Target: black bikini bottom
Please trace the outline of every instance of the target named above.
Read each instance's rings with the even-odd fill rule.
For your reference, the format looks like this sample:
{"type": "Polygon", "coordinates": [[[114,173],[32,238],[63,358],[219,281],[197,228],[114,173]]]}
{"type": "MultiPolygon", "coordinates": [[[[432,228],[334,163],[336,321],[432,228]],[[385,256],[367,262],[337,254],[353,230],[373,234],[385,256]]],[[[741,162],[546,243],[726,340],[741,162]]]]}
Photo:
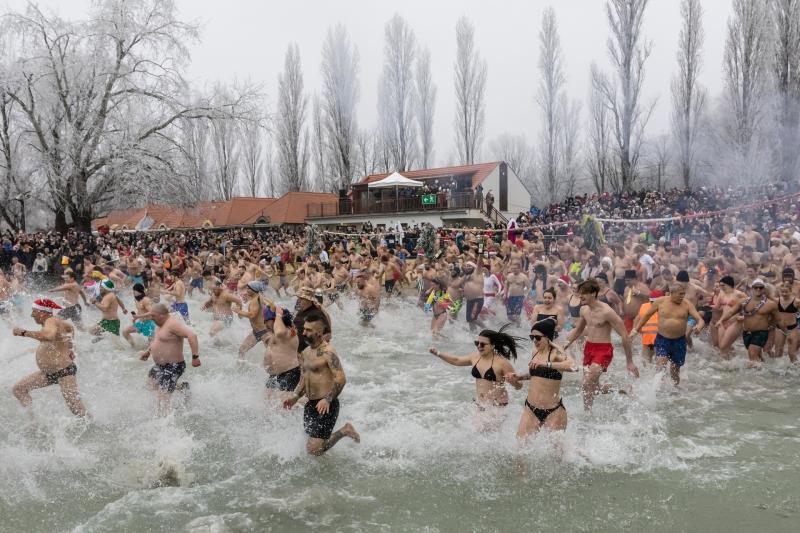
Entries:
{"type": "Polygon", "coordinates": [[[562,399],[559,400],[559,404],[553,408],[548,409],[538,408],[529,403],[526,398],[525,406],[529,408],[534,416],[539,420],[540,424],[544,423],[548,416],[560,408],[564,408],[562,401],[562,399]]]}

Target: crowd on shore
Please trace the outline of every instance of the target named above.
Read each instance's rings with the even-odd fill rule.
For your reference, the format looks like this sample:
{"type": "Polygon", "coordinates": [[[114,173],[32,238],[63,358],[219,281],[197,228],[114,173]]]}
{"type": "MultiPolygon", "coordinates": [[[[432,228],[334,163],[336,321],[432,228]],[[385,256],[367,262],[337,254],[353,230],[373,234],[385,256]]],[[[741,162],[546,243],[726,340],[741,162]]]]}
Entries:
{"type": "Polygon", "coordinates": [[[88,416],[78,393],[74,329],[85,331],[96,340],[119,335],[132,345],[146,343],[140,358],[155,362],[148,375],[163,413],[173,392],[187,390],[183,341],[189,342],[192,366],[200,366],[200,347],[186,300],[199,300],[212,317],[209,335],[219,335],[241,317],[252,328],[237,350],[239,359],[258,346],[262,352],[269,400],[289,408],[305,396],[304,420],[310,454],[322,454],[344,437],[361,439],[350,423],[335,431],[340,394],[346,383],[330,315],[341,311],[344,297],[358,301],[358,320],[364,328],[372,328],[386,298],[417,308],[429,318],[432,340],[443,341],[442,332],[463,320],[475,337],[473,353],[459,356],[432,346],[430,353],[455,366],[470,366],[476,389],[476,404],[485,428],[491,429],[508,402],[507,385],[518,389],[531,382],[517,435],[524,438],[543,428],[564,429],[568,418],[559,393],[563,373],[581,370],[584,407],[589,410],[600,392],[629,393],[627,386],[600,383],[613,359],[612,331],[620,337],[630,375],[639,376],[632,345],[639,344],[643,363],[666,368],[677,386],[692,338],[704,333],[723,359],[735,358],[738,338],[743,340],[749,367],[786,354],[794,363],[800,343],[800,212],[789,189],[767,186],[736,190],[708,189],[576,197],[545,210],[521,214],[507,228],[453,228],[438,231],[433,249],[421,250],[421,227],[370,228],[363,233],[321,233],[310,243],[306,232],[282,228],[146,232],[4,234],[0,256],[0,312],[8,321],[18,321],[24,294],[35,299],[31,316],[43,327],[38,331],[13,328],[14,335],[38,340],[37,371],[14,386],[14,393],[24,406],[31,406],[31,390],[57,384],[75,415],[88,416]],[[605,223],[605,240],[585,239],[579,224],[558,225],[586,214],[618,219],[672,217],[671,221],[605,223]],[[524,327],[534,345],[525,373],[516,372],[512,363],[522,346],[512,333],[524,327]],[[584,345],[581,362],[568,349],[575,342],[584,345]],[[294,309],[283,309],[276,301],[296,297],[294,309]],[[130,325],[123,326],[120,314],[130,315],[130,325]],[[740,211],[718,211],[746,204],[740,211]]]}

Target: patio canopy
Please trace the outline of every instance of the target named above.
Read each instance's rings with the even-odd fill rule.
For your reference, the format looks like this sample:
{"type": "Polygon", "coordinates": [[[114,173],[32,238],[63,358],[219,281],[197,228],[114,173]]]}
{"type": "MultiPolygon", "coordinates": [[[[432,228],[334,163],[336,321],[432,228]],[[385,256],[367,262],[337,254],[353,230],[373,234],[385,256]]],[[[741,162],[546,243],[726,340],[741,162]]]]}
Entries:
{"type": "Polygon", "coordinates": [[[396,172],[395,172],[380,180],[368,184],[369,189],[379,188],[402,187],[422,187],[423,183],[422,182],[409,179],[396,172]]]}

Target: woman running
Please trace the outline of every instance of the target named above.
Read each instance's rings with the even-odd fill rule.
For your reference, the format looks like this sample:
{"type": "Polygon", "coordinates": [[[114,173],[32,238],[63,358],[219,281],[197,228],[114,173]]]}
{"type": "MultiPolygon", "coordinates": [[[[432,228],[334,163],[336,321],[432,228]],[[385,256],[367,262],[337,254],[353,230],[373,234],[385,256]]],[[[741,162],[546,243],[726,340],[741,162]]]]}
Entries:
{"type": "Polygon", "coordinates": [[[560,394],[562,372],[577,371],[576,362],[562,351],[564,350],[552,343],[555,334],[555,322],[551,317],[533,325],[530,336],[534,343],[533,354],[527,374],[513,374],[507,376],[508,381],[516,387],[520,380],[530,380],[528,394],[518,428],[517,437],[524,438],[536,433],[542,428],[553,430],[564,430],[567,425],[567,413],[560,394]]]}
{"type": "MultiPolygon", "coordinates": [[[[733,355],[732,347],[735,341],[741,336],[742,330],[741,321],[738,317],[728,320],[723,323],[716,319],[719,328],[718,333],[720,354],[723,359],[730,359],[733,355]]],[[[739,301],[746,299],[746,295],[740,291],[734,290],[734,279],[730,276],[726,276],[721,278],[719,283],[720,293],[716,295],[716,307],[720,312],[720,316],[725,306],[736,306],[739,301]]]]}
{"type": "Polygon", "coordinates": [[[774,333],[775,337],[773,357],[783,357],[784,346],[788,343],[787,350],[790,361],[794,364],[797,360],[798,342],[800,338],[797,327],[798,323],[798,314],[800,314],[800,304],[797,299],[792,293],[792,283],[783,282],[779,288],[778,311],[780,318],[780,325],[784,325],[789,332],[788,338],[779,328],[775,328],[774,333]]]}
{"type": "Polygon", "coordinates": [[[557,297],[555,289],[551,287],[544,291],[542,297],[543,303],[535,305],[530,316],[532,323],[536,323],[548,318],[553,318],[556,322],[556,332],[560,332],[565,322],[564,309],[557,304],[557,297]]]}
{"type": "MultiPolygon", "coordinates": [[[[475,402],[479,411],[485,411],[491,407],[504,407],[508,405],[508,396],[505,384],[508,376],[513,375],[515,371],[510,361],[517,358],[517,344],[520,340],[504,332],[510,325],[505,325],[499,331],[487,330],[481,331],[474,343],[476,347],[476,351],[466,356],[458,356],[443,352],[433,347],[429,349],[430,353],[454,366],[472,366],[471,375],[475,378],[476,396],[475,402]]],[[[518,390],[522,385],[515,381],[514,388],[518,390]]]]}

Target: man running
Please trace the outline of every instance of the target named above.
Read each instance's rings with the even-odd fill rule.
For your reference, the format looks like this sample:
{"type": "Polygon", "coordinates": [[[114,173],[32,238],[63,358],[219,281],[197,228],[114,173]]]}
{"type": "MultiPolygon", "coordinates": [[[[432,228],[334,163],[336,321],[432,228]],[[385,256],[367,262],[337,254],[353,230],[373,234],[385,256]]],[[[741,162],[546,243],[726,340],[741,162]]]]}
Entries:
{"type": "Polygon", "coordinates": [[[291,313],[279,307],[275,308],[274,315],[268,323],[272,322],[273,334],[268,336],[266,343],[267,347],[264,358],[264,367],[268,375],[266,386],[268,398],[272,398],[277,393],[290,392],[295,390],[300,382],[301,374],[297,349],[299,345],[299,340],[293,326],[291,313]]]}
{"type": "Polygon", "coordinates": [[[189,318],[189,309],[185,300],[186,290],[184,282],[179,278],[172,274],[165,274],[165,281],[167,288],[163,292],[173,298],[173,302],[171,307],[172,311],[176,311],[180,314],[187,325],[191,325],[189,318]]]}
{"type": "Polygon", "coordinates": [[[264,289],[264,285],[259,281],[250,281],[247,285],[248,297],[247,306],[247,310],[233,310],[237,315],[249,319],[252,332],[245,338],[239,348],[238,355],[240,361],[244,360],[246,352],[250,350],[260,342],[269,331],[265,323],[264,309],[264,305],[261,300],[261,293],[264,289]]]}
{"type": "Polygon", "coordinates": [[[169,410],[171,394],[177,389],[185,391],[189,384],[185,382],[178,386],[178,380],[184,372],[186,367],[183,352],[183,340],[188,339],[192,355],[192,366],[197,367],[201,366],[197,334],[184,323],[179,322],[175,317],[170,316],[168,308],[163,304],[154,304],[147,318],[152,318],[158,327],[149,348],[140,355],[140,360],[145,361],[152,355],[154,364],[148,374],[150,389],[158,391],[157,402],[157,411],[160,416],[165,416],[169,410]]]}
{"type": "Polygon", "coordinates": [[[83,331],[82,312],[82,308],[79,302],[79,298],[83,300],[84,305],[88,305],[86,297],[77,281],[74,273],[71,269],[67,269],[62,276],[64,283],[50,290],[51,293],[60,292],[64,293],[64,299],[67,304],[59,313],[59,318],[66,320],[71,320],[79,330],[83,331]]]}
{"type": "Polygon", "coordinates": [[[30,331],[14,327],[13,336],[32,338],[40,343],[36,351],[36,362],[39,370],[18,382],[13,388],[13,394],[25,408],[30,408],[32,401],[30,394],[32,390],[58,384],[67,406],[74,415],[87,418],[87,411],[80,398],[76,377],[77,368],[74,362],[74,355],[72,345],[73,327],[61,319],[53,316],[54,312],[63,308],[49,299],[38,299],[34,302],[31,316],[42,328],[38,331],[30,331]]]}
{"type": "Polygon", "coordinates": [[[153,304],[149,297],[146,296],[146,290],[142,283],[135,283],[132,288],[134,298],[137,311],[132,313],[134,317],[133,325],[126,327],[121,334],[132,347],[136,347],[131,336],[132,333],[140,333],[146,338],[148,343],[152,340],[156,329],[156,323],[150,318],[142,318],[149,315],[153,304]]]}
{"type": "Polygon", "coordinates": [[[511,273],[507,275],[505,288],[506,304],[506,311],[508,320],[518,326],[520,323],[520,316],[523,308],[524,300],[530,289],[531,283],[527,275],[522,272],[521,264],[518,262],[514,262],[511,267],[511,273]]]}
{"type": "Polygon", "coordinates": [[[655,339],[654,348],[656,356],[656,364],[659,369],[663,369],[669,361],[671,377],[676,387],[680,382],[680,368],[684,365],[687,347],[686,334],[687,323],[690,317],[695,320],[694,331],[698,334],[705,325],[703,320],[692,303],[685,299],[686,289],[683,285],[675,282],[668,287],[670,296],[654,301],[638,320],[632,336],[639,333],[641,329],[656,312],[658,316],[658,331],[655,339]]]}
{"type": "Polygon", "coordinates": [[[301,379],[292,396],[284,401],[284,407],[289,409],[304,395],[309,397],[304,409],[304,428],[308,437],[306,449],[310,455],[321,456],[346,435],[356,442],[360,442],[360,435],[349,421],[338,431],[333,431],[339,412],[339,404],[338,397],[346,383],[346,377],[335,349],[324,338],[326,327],[324,321],[317,319],[306,319],[304,327],[304,333],[310,344],[300,355],[301,379]]]}
{"type": "Polygon", "coordinates": [[[639,372],[633,360],[631,342],[622,320],[610,307],[597,299],[599,286],[595,280],[591,278],[577,286],[581,302],[580,317],[574,330],[570,333],[565,350],[582,335],[585,328],[587,338],[584,348],[584,374],[582,389],[585,409],[590,410],[597,392],[607,393],[619,388],[607,384],[601,387],[599,383],[600,375],[607,370],[613,358],[613,347],[610,336],[612,328],[621,338],[629,372],[638,378],[639,372]]]}
{"type": "Polygon", "coordinates": [[[202,306],[202,311],[211,308],[213,321],[209,331],[211,338],[215,336],[221,331],[233,325],[234,313],[231,306],[234,304],[241,305],[241,301],[238,296],[231,293],[224,285],[220,279],[214,278],[210,285],[209,298],[202,306]]]}
{"type": "Polygon", "coordinates": [[[94,304],[102,313],[102,318],[99,323],[92,327],[90,332],[96,337],[91,342],[96,342],[100,340],[103,330],[116,336],[120,336],[120,320],[118,315],[118,311],[120,302],[117,296],[114,292],[115,285],[111,280],[105,279],[99,283],[99,288],[100,300],[94,304]]]}

